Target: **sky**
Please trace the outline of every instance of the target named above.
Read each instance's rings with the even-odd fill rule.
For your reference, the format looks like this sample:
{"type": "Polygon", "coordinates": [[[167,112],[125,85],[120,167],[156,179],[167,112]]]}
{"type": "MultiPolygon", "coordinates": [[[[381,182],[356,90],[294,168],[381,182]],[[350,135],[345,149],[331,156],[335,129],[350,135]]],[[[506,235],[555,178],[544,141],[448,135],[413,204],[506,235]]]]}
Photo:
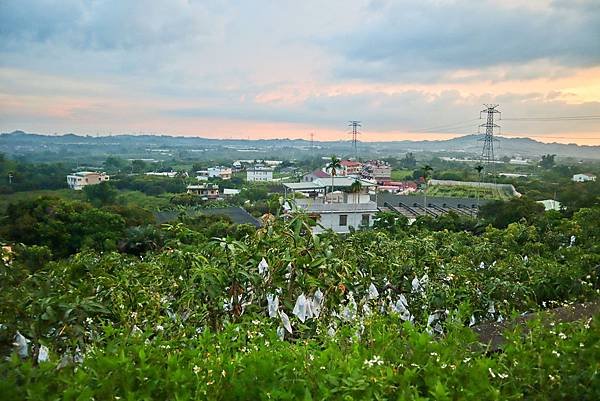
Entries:
{"type": "Polygon", "coordinates": [[[498,104],[503,116],[499,133],[504,136],[527,136],[541,141],[600,145],[600,0],[505,0],[501,1],[389,0],[231,0],[0,0],[0,132],[22,130],[30,132],[95,134],[142,133],[228,138],[297,138],[321,140],[350,140],[348,120],[362,121],[360,141],[444,139],[478,132],[483,104],[498,104]],[[583,119],[564,119],[575,116],[596,116],[583,119]]]}

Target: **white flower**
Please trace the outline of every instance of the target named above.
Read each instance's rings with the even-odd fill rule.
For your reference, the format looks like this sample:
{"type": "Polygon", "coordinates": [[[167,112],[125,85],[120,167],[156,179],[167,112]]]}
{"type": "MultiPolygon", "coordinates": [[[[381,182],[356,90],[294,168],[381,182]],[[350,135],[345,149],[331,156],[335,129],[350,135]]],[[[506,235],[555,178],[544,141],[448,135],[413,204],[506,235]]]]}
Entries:
{"type": "Polygon", "coordinates": [[[553,350],[552,353],[554,355],[557,357],[560,357],[561,354],[557,351],[555,350],[553,350]]]}
{"type": "Polygon", "coordinates": [[[193,367],[193,371],[196,375],[197,374],[201,371],[201,368],[199,366],[195,365],[193,367]]]}
{"type": "Polygon", "coordinates": [[[160,325],[156,325],[155,329],[158,331],[163,331],[164,329],[164,327],[163,326],[159,324],[160,325]]]}
{"type": "Polygon", "coordinates": [[[567,336],[563,333],[562,332],[558,334],[559,338],[563,339],[563,340],[567,338],[567,336]]]}
{"type": "Polygon", "coordinates": [[[379,366],[383,364],[384,363],[382,359],[378,356],[374,356],[371,360],[366,360],[364,361],[364,365],[366,365],[369,367],[374,367],[372,366],[377,365],[379,366]]]}

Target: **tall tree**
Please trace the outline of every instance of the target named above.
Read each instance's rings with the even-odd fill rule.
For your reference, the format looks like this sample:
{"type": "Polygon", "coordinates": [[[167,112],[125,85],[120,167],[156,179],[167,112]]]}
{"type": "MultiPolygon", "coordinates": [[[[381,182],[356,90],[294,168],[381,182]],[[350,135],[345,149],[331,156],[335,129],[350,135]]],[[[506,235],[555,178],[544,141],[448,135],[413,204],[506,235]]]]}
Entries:
{"type": "Polygon", "coordinates": [[[339,159],[334,155],[331,159],[326,168],[330,172],[332,181],[331,184],[331,192],[333,192],[334,184],[334,178],[336,175],[338,170],[340,170],[342,166],[341,165],[341,160],[339,159]]]}
{"type": "Polygon", "coordinates": [[[403,160],[402,158],[401,165],[405,168],[412,168],[416,167],[417,162],[412,152],[409,152],[408,154],[407,152],[403,160]]]}
{"type": "Polygon", "coordinates": [[[552,168],[555,164],[555,154],[545,154],[547,155],[543,155],[541,160],[539,164],[542,168],[548,169],[552,168]]]}

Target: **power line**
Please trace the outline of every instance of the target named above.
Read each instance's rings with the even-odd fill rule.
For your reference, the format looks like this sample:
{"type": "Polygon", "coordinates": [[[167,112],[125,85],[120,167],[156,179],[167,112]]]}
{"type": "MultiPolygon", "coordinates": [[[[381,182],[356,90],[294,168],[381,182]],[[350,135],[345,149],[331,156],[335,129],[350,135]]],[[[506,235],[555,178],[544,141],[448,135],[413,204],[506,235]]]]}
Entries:
{"type": "Polygon", "coordinates": [[[587,121],[598,120],[600,119],[600,115],[581,115],[577,116],[549,116],[527,117],[515,117],[503,118],[502,121],[587,121]]]}
{"type": "Polygon", "coordinates": [[[422,132],[433,131],[443,129],[456,129],[468,126],[471,127],[473,126],[472,122],[478,121],[478,119],[470,119],[472,120],[468,120],[452,123],[427,128],[412,130],[410,131],[415,132],[422,132]]]}

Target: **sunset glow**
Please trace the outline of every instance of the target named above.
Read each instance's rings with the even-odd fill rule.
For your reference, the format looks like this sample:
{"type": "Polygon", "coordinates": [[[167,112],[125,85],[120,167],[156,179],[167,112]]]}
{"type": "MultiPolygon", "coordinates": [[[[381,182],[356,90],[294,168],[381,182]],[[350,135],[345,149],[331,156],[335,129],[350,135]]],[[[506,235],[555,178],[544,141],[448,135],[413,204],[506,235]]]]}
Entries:
{"type": "Polygon", "coordinates": [[[502,133],[507,136],[526,136],[545,142],[600,144],[600,119],[539,122],[512,120],[525,117],[600,116],[600,11],[594,1],[554,2],[429,1],[419,2],[367,1],[297,2],[289,1],[242,4],[212,1],[89,2],[81,0],[69,0],[53,6],[43,1],[1,2],[0,7],[0,131],[18,130],[42,133],[114,134],[119,133],[153,133],[220,138],[308,138],[312,131],[318,141],[348,139],[346,121],[354,118],[364,122],[360,141],[443,139],[476,133],[482,103],[498,103],[503,114],[502,133]],[[492,13],[492,22],[480,20],[492,13]]]}

